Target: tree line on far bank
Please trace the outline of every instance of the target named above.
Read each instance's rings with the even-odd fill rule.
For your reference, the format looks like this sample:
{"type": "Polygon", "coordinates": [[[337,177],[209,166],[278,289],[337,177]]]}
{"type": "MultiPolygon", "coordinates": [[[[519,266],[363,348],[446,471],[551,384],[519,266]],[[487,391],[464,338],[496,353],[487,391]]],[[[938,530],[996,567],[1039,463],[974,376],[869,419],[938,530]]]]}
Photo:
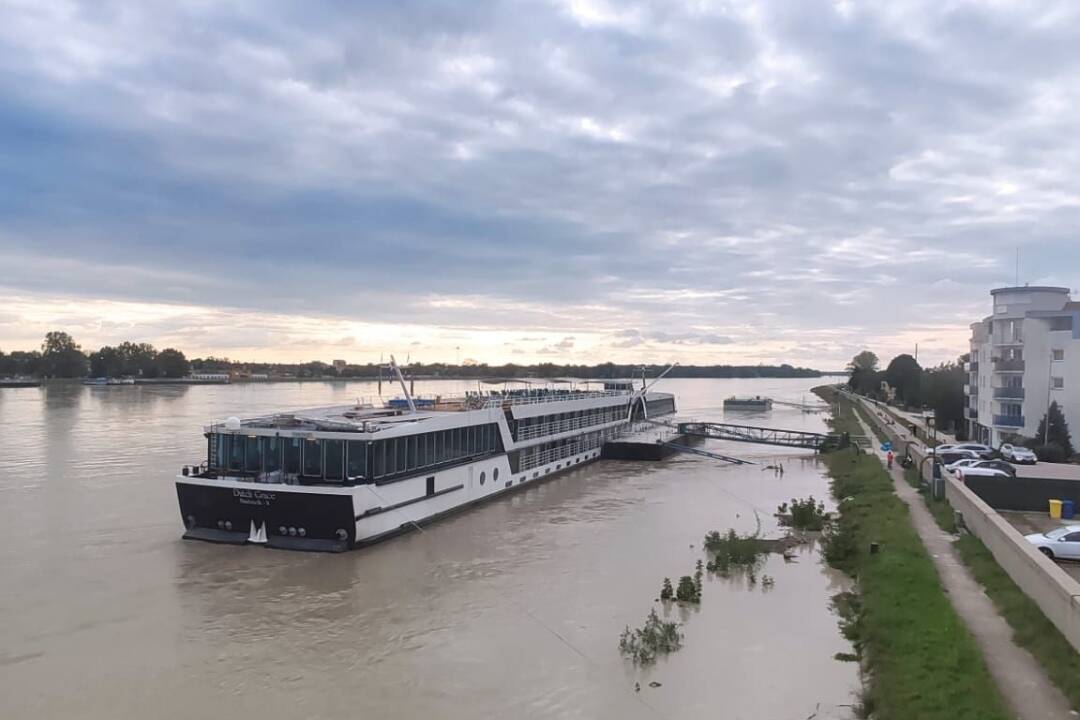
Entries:
{"type": "Polygon", "coordinates": [[[26,351],[0,352],[0,376],[28,376],[48,378],[115,377],[182,378],[191,372],[191,364],[182,352],[173,348],[158,350],[149,344],[125,342],[115,346],[105,346],[93,352],[85,352],[68,333],[60,331],[48,332],[40,350],[26,351]]]}
{"type": "MultiPolygon", "coordinates": [[[[963,388],[969,376],[963,366],[970,359],[968,354],[961,355],[955,362],[947,362],[931,368],[922,368],[911,354],[902,354],[894,357],[883,371],[879,369],[879,359],[872,351],[864,350],[856,355],[848,365],[849,376],[848,385],[855,392],[885,402],[882,382],[886,383],[895,394],[894,401],[899,406],[917,410],[928,409],[933,410],[937,427],[954,433],[958,440],[966,440],[966,419],[967,399],[963,388]]],[[[1035,438],[1027,438],[1018,434],[1011,439],[1013,443],[1033,448],[1040,459],[1055,463],[1069,458],[1075,453],[1064,414],[1056,402],[1052,402],[1039,425],[1035,438]]]]}
{"type": "MultiPolygon", "coordinates": [[[[317,361],[302,363],[246,363],[213,356],[188,360],[182,351],[172,348],[157,350],[151,344],[125,342],[115,346],[106,346],[92,352],[85,352],[67,332],[55,331],[47,333],[40,350],[28,351],[0,352],[0,376],[27,376],[52,378],[115,377],[176,378],[197,372],[266,374],[275,377],[312,378],[337,377],[367,379],[388,378],[385,367],[380,364],[350,364],[340,367],[317,361]]],[[[640,377],[644,368],[645,378],[654,378],[667,368],[663,365],[639,365],[607,363],[592,365],[560,365],[552,363],[491,365],[466,361],[460,365],[440,363],[410,363],[403,369],[412,377],[497,378],[560,378],[599,379],[640,377]]],[[[816,378],[825,374],[817,370],[782,364],[741,366],[723,365],[693,366],[677,366],[668,373],[669,378],[816,378]]]]}

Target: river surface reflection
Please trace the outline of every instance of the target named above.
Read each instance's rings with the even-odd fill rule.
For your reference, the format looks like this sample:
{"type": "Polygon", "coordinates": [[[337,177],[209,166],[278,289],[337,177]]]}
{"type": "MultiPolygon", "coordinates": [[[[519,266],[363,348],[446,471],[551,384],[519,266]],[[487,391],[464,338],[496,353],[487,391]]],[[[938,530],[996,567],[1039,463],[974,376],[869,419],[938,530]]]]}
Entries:
{"type": "MultiPolygon", "coordinates": [[[[795,496],[828,497],[824,472],[808,452],[710,442],[703,447],[765,463],[784,462],[782,478],[757,466],[731,467],[694,455],[653,464],[602,461],[365,550],[338,555],[305,554],[183,541],[172,476],[182,464],[199,460],[205,447],[200,428],[214,418],[348,402],[376,391],[364,382],[232,386],[86,387],[75,385],[0,390],[0,571],[0,717],[256,718],[766,718],[847,717],[857,683],[856,666],[832,658],[849,650],[828,607],[829,596],[846,587],[844,579],[822,565],[817,548],[803,547],[794,563],[772,556],[762,572],[776,578],[772,589],[734,579],[707,578],[700,609],[670,611],[685,622],[685,648],[641,672],[619,657],[616,642],[624,625],[639,626],[654,603],[663,577],[691,574],[707,529],[753,531],[756,507],[766,532],[776,530],[769,510],[795,496]]],[[[677,394],[680,416],[720,420],[724,396],[759,394],[798,402],[818,380],[671,380],[660,387],[677,394]]],[[[746,422],[807,430],[824,430],[824,417],[777,406],[770,413],[735,416],[746,422]]],[[[469,384],[417,383],[417,392],[451,392],[469,384]]]]}

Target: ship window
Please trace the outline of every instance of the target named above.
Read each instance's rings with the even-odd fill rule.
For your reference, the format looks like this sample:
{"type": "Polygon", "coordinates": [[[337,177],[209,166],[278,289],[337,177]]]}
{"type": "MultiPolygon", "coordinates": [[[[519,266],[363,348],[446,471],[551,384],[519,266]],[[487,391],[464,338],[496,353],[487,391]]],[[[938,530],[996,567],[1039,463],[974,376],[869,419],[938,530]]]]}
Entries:
{"type": "Polygon", "coordinates": [[[373,446],[373,476],[377,478],[381,477],[385,475],[385,442],[376,442],[373,446]]]}
{"type": "Polygon", "coordinates": [[[281,469],[281,440],[277,437],[262,437],[263,449],[263,467],[266,472],[275,472],[281,469]]]}
{"type": "Polygon", "coordinates": [[[241,470],[243,466],[244,452],[244,436],[229,435],[229,444],[230,448],[229,453],[228,470],[241,470]]]}
{"type": "Polygon", "coordinates": [[[398,441],[395,439],[385,441],[385,468],[384,473],[387,475],[393,475],[398,471],[397,458],[397,453],[396,449],[398,441]]]}
{"type": "Polygon", "coordinates": [[[493,482],[498,480],[499,474],[499,470],[500,469],[496,468],[493,471],[493,482]]]}
{"type": "Polygon", "coordinates": [[[408,446],[407,469],[416,469],[419,465],[418,437],[414,435],[408,438],[408,446]]]}
{"type": "Polygon", "coordinates": [[[407,463],[408,449],[407,438],[399,438],[396,440],[397,452],[397,472],[404,472],[408,467],[407,463]]]}
{"type": "Polygon", "coordinates": [[[245,471],[250,472],[259,472],[261,469],[261,457],[260,446],[258,437],[245,437],[245,471]]]}
{"type": "Polygon", "coordinates": [[[362,478],[366,477],[367,444],[363,441],[348,441],[348,448],[347,475],[350,478],[362,478]]]}
{"type": "Polygon", "coordinates": [[[303,446],[303,475],[311,477],[322,477],[322,446],[318,441],[309,439],[304,441],[303,446]]]}
{"type": "Polygon", "coordinates": [[[213,436],[215,444],[215,454],[210,464],[213,468],[218,469],[224,468],[227,466],[229,454],[229,444],[228,442],[229,436],[220,433],[213,436]]]}
{"type": "Polygon", "coordinates": [[[325,476],[327,480],[342,480],[344,467],[344,440],[323,440],[325,455],[325,476]]]}
{"type": "Polygon", "coordinates": [[[302,440],[298,438],[289,438],[285,440],[284,457],[284,470],[287,474],[298,475],[301,471],[301,456],[302,440]]]}
{"type": "Polygon", "coordinates": [[[432,433],[427,433],[422,436],[423,464],[425,467],[433,465],[435,461],[434,445],[436,434],[432,433]]]}
{"type": "Polygon", "coordinates": [[[482,471],[479,478],[480,485],[484,485],[486,478],[486,473],[482,471]]]}

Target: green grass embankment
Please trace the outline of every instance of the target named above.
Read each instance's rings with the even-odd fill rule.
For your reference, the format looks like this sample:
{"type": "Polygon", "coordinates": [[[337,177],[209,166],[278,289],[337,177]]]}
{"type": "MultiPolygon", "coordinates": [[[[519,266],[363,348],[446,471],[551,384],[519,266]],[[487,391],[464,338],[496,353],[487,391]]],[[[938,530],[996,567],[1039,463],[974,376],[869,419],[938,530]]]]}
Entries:
{"type": "MultiPolygon", "coordinates": [[[[1010,717],[975,643],[945,595],[932,561],[910,522],[907,508],[894,492],[891,480],[875,456],[844,450],[822,456],[832,478],[832,492],[840,503],[838,526],[825,548],[828,561],[858,579],[857,617],[847,625],[868,671],[862,711],[882,720],[919,718],[923,720],[987,720],[1010,717]],[[869,552],[871,542],[879,543],[880,551],[874,555],[869,552]]],[[[841,399],[832,424],[835,432],[862,433],[850,403],[841,399]]],[[[817,393],[827,401],[836,402],[835,390],[824,388],[817,393]]]]}

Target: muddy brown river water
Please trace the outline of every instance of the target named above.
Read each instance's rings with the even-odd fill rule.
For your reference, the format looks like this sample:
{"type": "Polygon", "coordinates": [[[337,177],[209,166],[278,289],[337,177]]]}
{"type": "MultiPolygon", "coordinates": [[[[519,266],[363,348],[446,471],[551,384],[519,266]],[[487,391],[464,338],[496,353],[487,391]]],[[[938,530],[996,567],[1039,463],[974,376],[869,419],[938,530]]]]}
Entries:
{"type": "MultiPolygon", "coordinates": [[[[816,546],[801,547],[794,563],[772,555],[761,572],[776,578],[771,589],[739,579],[706,578],[701,608],[670,610],[684,624],[684,647],[647,670],[635,669],[619,656],[616,642],[624,625],[639,626],[655,603],[663,577],[691,574],[706,530],[755,530],[755,508],[768,535],[776,532],[770,510],[791,497],[827,497],[827,480],[811,453],[709,441],[703,447],[765,463],[784,462],[782,478],[758,465],[734,467],[689,454],[660,463],[599,462],[370,548],[340,555],[305,554],[183,541],[172,476],[183,463],[198,461],[205,446],[200,427],[214,418],[353,401],[375,391],[363,382],[223,386],[97,387],[70,385],[0,391],[0,718],[462,718],[724,718],[767,719],[846,718],[857,684],[856,666],[832,658],[851,649],[840,636],[828,601],[847,581],[823,565],[816,546]]],[[[820,380],[671,380],[657,388],[676,393],[680,416],[721,420],[723,398],[738,393],[798,401],[820,380]]],[[[775,427],[824,430],[824,417],[777,406],[769,414],[728,416],[775,427]]],[[[449,392],[463,383],[417,383],[417,392],[449,392]]]]}

